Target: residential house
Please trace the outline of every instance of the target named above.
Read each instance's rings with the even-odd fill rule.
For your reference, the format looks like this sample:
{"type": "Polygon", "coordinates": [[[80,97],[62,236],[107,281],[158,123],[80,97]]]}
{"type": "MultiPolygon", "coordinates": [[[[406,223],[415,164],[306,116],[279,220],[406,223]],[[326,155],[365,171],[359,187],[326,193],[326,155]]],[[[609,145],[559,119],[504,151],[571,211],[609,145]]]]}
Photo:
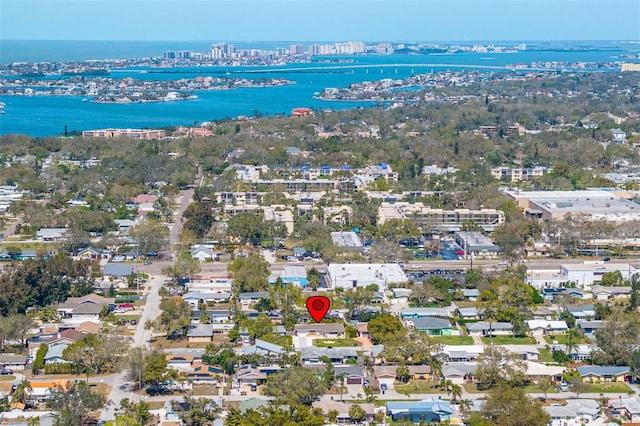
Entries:
{"type": "Polygon", "coordinates": [[[194,326],[190,326],[187,335],[189,343],[205,343],[213,341],[213,324],[199,324],[194,326]]]}
{"type": "Polygon", "coordinates": [[[619,299],[624,298],[628,298],[631,293],[631,286],[612,286],[592,285],[591,291],[593,299],[600,300],[619,299]]]}
{"type": "Polygon", "coordinates": [[[441,355],[451,363],[462,362],[469,362],[477,360],[484,351],[484,345],[443,345],[441,348],[441,355]]]}
{"type": "Polygon", "coordinates": [[[249,355],[256,354],[264,356],[274,357],[278,357],[285,353],[284,348],[278,345],[259,339],[255,339],[255,343],[253,345],[244,348],[243,353],[245,355],[249,355]]]}
{"type": "MultiPolygon", "coordinates": [[[[337,424],[352,424],[357,423],[349,414],[351,404],[338,401],[316,401],[311,404],[315,408],[320,408],[326,415],[331,411],[337,412],[336,421],[337,424]]],[[[364,422],[372,422],[375,414],[375,405],[371,403],[359,403],[358,405],[365,413],[365,417],[364,422]]]]}
{"type": "Polygon", "coordinates": [[[397,375],[396,373],[398,366],[396,365],[375,365],[373,368],[373,377],[377,383],[379,388],[393,389],[395,383],[397,379],[397,375]]]}
{"type": "Polygon", "coordinates": [[[294,326],[294,331],[297,336],[326,338],[330,339],[343,338],[345,337],[345,329],[343,323],[310,323],[308,324],[298,324],[294,326]]]}
{"type": "Polygon", "coordinates": [[[133,265],[129,264],[119,264],[109,263],[104,266],[103,274],[106,281],[121,280],[125,279],[134,273],[134,269],[133,265]]]}
{"type": "Polygon", "coordinates": [[[345,379],[344,383],[347,385],[361,385],[365,384],[365,373],[363,367],[360,365],[349,365],[345,366],[335,366],[334,371],[335,377],[341,377],[343,374],[345,379]]]}
{"type": "Polygon", "coordinates": [[[537,347],[534,345],[505,345],[504,347],[510,352],[515,355],[526,361],[538,361],[540,357],[540,354],[537,347]]]}
{"type": "Polygon", "coordinates": [[[430,317],[434,317],[449,318],[451,310],[446,308],[402,308],[399,312],[401,319],[405,321],[405,323],[409,325],[409,320],[416,318],[430,317]]]}
{"type": "Polygon", "coordinates": [[[47,339],[46,343],[50,347],[54,345],[61,344],[70,345],[76,342],[81,340],[88,335],[86,333],[80,332],[75,329],[68,329],[57,332],[53,335],[47,339]]]}
{"type": "Polygon", "coordinates": [[[574,317],[577,320],[589,320],[595,317],[595,310],[593,304],[588,305],[578,306],[568,306],[567,309],[574,317]]]}
{"type": "Polygon", "coordinates": [[[301,348],[301,354],[302,364],[312,365],[315,364],[321,364],[320,358],[324,356],[328,357],[333,364],[340,365],[358,361],[358,352],[363,350],[362,348],[356,347],[346,347],[320,348],[312,346],[310,347],[301,348]]]}
{"type": "Polygon", "coordinates": [[[580,366],[576,368],[584,382],[630,382],[633,376],[629,367],[623,366],[580,366]]]}
{"type": "Polygon", "coordinates": [[[450,320],[441,318],[433,317],[427,317],[423,318],[416,318],[412,320],[414,326],[417,331],[426,333],[432,336],[448,336],[452,335],[452,331],[453,329],[450,320]]]}
{"type": "Polygon", "coordinates": [[[431,397],[421,401],[388,401],[386,404],[386,413],[393,421],[408,420],[416,423],[420,422],[435,423],[439,423],[447,421],[458,421],[458,424],[462,424],[454,409],[448,401],[444,401],[438,398],[431,397]]]}
{"type": "Polygon", "coordinates": [[[361,338],[370,338],[370,334],[368,331],[368,323],[366,322],[359,322],[355,325],[357,336],[361,338]]]}
{"type": "Polygon", "coordinates": [[[63,241],[67,236],[68,228],[42,228],[36,232],[36,240],[48,242],[59,241],[63,241]]]}
{"type": "Polygon", "coordinates": [[[526,369],[526,375],[529,380],[536,382],[541,379],[549,379],[553,382],[558,382],[562,380],[562,374],[566,371],[566,367],[558,366],[551,366],[540,363],[539,362],[525,361],[526,369]]]}
{"type": "Polygon", "coordinates": [[[33,405],[43,402],[50,398],[51,392],[56,386],[60,386],[64,388],[70,385],[70,380],[57,380],[59,381],[42,382],[30,381],[30,388],[25,389],[29,403],[33,405]]]}
{"type": "Polygon", "coordinates": [[[44,358],[45,365],[56,363],[66,363],[70,362],[63,358],[63,351],[70,345],[66,344],[61,343],[49,346],[48,350],[44,358]]]}
{"type": "Polygon", "coordinates": [[[619,398],[611,398],[608,405],[612,410],[613,417],[621,420],[621,415],[624,415],[631,423],[629,424],[635,424],[640,423],[640,397],[619,398]]]}
{"type": "Polygon", "coordinates": [[[445,380],[449,380],[453,383],[461,385],[463,384],[472,382],[475,376],[474,375],[477,368],[477,362],[455,362],[450,363],[446,363],[442,368],[442,376],[445,380]]]}
{"type": "Polygon", "coordinates": [[[507,322],[496,322],[478,321],[480,322],[468,323],[466,324],[468,333],[471,335],[486,336],[509,335],[513,334],[513,327],[511,323],[507,322]]]}
{"type": "Polygon", "coordinates": [[[585,335],[591,338],[597,330],[602,328],[605,326],[606,322],[602,320],[590,320],[592,321],[584,320],[577,320],[576,324],[579,330],[582,330],[585,335]]]}
{"type": "Polygon", "coordinates": [[[580,344],[572,348],[569,354],[569,356],[573,361],[578,362],[586,361],[591,359],[592,353],[597,347],[593,345],[587,344],[580,344]]]}
{"type": "Polygon", "coordinates": [[[460,319],[465,320],[476,320],[480,318],[480,315],[477,308],[473,307],[461,308],[460,307],[456,309],[456,314],[460,319]]]}
{"type": "Polygon", "coordinates": [[[577,400],[568,399],[565,405],[554,404],[542,408],[551,416],[550,426],[581,425],[590,424],[599,417],[600,413],[599,403],[594,400],[583,399],[577,400]]]}
{"type": "Polygon", "coordinates": [[[562,334],[567,333],[568,327],[565,321],[558,321],[536,320],[528,320],[526,322],[529,329],[533,335],[549,335],[562,334]]]}
{"type": "Polygon", "coordinates": [[[250,410],[256,411],[263,407],[267,407],[271,404],[270,400],[260,398],[252,397],[252,398],[240,400],[238,404],[239,406],[239,410],[241,413],[245,413],[250,410]]]}
{"type": "Polygon", "coordinates": [[[475,302],[479,296],[480,292],[478,289],[468,289],[464,288],[466,289],[462,289],[462,294],[465,300],[475,302]]]}
{"type": "Polygon", "coordinates": [[[27,356],[23,355],[16,355],[12,353],[0,353],[0,365],[13,370],[20,370],[20,371],[24,370],[27,364],[27,356]]]}
{"type": "Polygon", "coordinates": [[[80,259],[85,259],[97,261],[101,260],[105,260],[109,258],[111,254],[111,252],[107,250],[100,249],[92,247],[93,246],[90,246],[80,249],[76,252],[75,258],[80,259]]]}
{"type": "Polygon", "coordinates": [[[613,136],[613,139],[615,143],[622,144],[626,142],[626,132],[625,132],[619,128],[614,128],[616,129],[611,129],[611,132],[613,136]]]}
{"type": "Polygon", "coordinates": [[[224,292],[214,292],[194,291],[190,291],[181,297],[191,305],[192,309],[195,310],[199,309],[199,305],[202,303],[206,304],[211,303],[224,303],[228,302],[231,297],[230,293],[224,292]]]}
{"type": "Polygon", "coordinates": [[[190,370],[192,364],[194,360],[194,355],[178,354],[167,354],[166,359],[168,363],[167,367],[175,369],[179,371],[185,371],[190,370]]]}
{"type": "Polygon", "coordinates": [[[191,248],[190,252],[192,258],[201,261],[199,262],[211,261],[216,259],[216,253],[211,249],[205,246],[201,245],[196,245],[191,248]]]}
{"type": "Polygon", "coordinates": [[[195,383],[217,383],[224,374],[224,372],[222,368],[215,366],[208,365],[201,362],[193,362],[189,371],[187,371],[186,376],[187,379],[195,383]]]}
{"type": "Polygon", "coordinates": [[[243,306],[247,306],[251,304],[259,302],[262,299],[269,298],[269,292],[246,292],[241,294],[240,292],[238,300],[243,306]]]}

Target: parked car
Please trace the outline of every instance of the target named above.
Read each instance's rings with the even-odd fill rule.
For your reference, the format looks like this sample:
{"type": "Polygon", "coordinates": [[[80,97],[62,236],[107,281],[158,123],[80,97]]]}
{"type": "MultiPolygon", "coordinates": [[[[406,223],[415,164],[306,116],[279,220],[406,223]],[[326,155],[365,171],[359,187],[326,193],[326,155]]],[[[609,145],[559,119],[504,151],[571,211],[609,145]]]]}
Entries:
{"type": "Polygon", "coordinates": [[[137,324],[137,320],[133,319],[130,321],[131,326],[132,325],[136,325],[137,324]]]}
{"type": "Polygon", "coordinates": [[[0,375],[12,375],[13,373],[12,369],[4,368],[0,370],[0,375]]]}

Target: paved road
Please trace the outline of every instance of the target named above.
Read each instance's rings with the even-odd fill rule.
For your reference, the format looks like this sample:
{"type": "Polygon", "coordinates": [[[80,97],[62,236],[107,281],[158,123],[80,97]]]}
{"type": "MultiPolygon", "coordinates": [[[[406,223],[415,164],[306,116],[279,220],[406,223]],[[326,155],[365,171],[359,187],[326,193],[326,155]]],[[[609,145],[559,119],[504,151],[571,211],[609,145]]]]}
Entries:
{"type": "MultiPolygon", "coordinates": [[[[142,266],[138,270],[154,274],[147,285],[145,292],[147,296],[145,305],[141,313],[141,317],[134,336],[133,346],[148,348],[151,337],[151,329],[145,329],[145,323],[150,320],[155,320],[160,314],[160,298],[158,291],[167,277],[159,274],[161,269],[162,263],[158,262],[160,269],[154,268],[152,273],[151,268],[145,270],[142,266]]],[[[114,375],[104,379],[104,382],[112,386],[108,399],[111,403],[106,406],[102,411],[100,418],[102,420],[111,420],[115,419],[115,409],[119,407],[120,401],[124,398],[128,398],[136,402],[138,398],[131,391],[133,384],[127,380],[125,371],[114,375]]],[[[170,231],[169,239],[172,253],[174,253],[176,245],[179,241],[180,232],[182,227],[182,215],[190,202],[193,195],[193,189],[184,191],[180,204],[178,216],[176,222],[170,231]]],[[[149,267],[153,265],[142,265],[149,267]]],[[[170,264],[169,261],[164,264],[170,264]]]]}

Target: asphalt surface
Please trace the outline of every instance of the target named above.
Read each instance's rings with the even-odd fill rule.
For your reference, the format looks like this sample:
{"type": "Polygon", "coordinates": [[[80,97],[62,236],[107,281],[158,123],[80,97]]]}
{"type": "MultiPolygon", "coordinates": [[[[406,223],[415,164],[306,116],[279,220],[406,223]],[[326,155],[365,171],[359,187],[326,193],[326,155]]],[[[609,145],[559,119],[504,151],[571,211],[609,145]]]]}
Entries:
{"type": "MultiPolygon", "coordinates": [[[[145,305],[142,309],[141,316],[134,335],[132,347],[138,347],[149,348],[151,336],[151,329],[145,329],[145,322],[155,320],[160,314],[159,304],[161,299],[158,292],[167,277],[160,275],[161,267],[172,264],[171,260],[150,265],[139,265],[137,269],[151,274],[145,290],[147,296],[145,305]]],[[[115,409],[119,407],[121,399],[128,398],[135,403],[143,398],[133,393],[134,383],[127,380],[125,371],[103,378],[104,383],[111,385],[111,390],[108,397],[108,402],[101,412],[100,420],[114,420],[116,415],[115,409]]],[[[176,222],[170,230],[169,239],[171,252],[175,257],[175,247],[178,242],[182,226],[182,215],[193,197],[193,188],[183,192],[176,222]]]]}

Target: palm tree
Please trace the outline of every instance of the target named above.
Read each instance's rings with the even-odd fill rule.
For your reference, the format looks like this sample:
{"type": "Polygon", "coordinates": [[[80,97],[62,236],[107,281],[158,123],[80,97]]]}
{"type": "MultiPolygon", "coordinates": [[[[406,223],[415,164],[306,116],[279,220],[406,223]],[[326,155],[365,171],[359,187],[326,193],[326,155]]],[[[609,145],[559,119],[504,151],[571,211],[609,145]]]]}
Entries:
{"type": "Polygon", "coordinates": [[[453,383],[451,383],[449,387],[449,391],[452,396],[452,403],[454,403],[455,404],[458,399],[462,396],[463,389],[460,385],[453,383]]]}
{"type": "Polygon", "coordinates": [[[459,402],[460,412],[464,415],[468,412],[469,412],[473,405],[472,401],[468,399],[461,399],[459,402]]]}
{"type": "Polygon", "coordinates": [[[442,364],[441,360],[435,357],[433,357],[430,362],[431,372],[433,378],[436,382],[440,380],[442,376],[442,364]]]}
{"type": "Polygon", "coordinates": [[[14,391],[12,399],[12,403],[23,403],[27,405],[30,392],[32,389],[31,383],[26,380],[22,380],[16,387],[14,391]]]}

